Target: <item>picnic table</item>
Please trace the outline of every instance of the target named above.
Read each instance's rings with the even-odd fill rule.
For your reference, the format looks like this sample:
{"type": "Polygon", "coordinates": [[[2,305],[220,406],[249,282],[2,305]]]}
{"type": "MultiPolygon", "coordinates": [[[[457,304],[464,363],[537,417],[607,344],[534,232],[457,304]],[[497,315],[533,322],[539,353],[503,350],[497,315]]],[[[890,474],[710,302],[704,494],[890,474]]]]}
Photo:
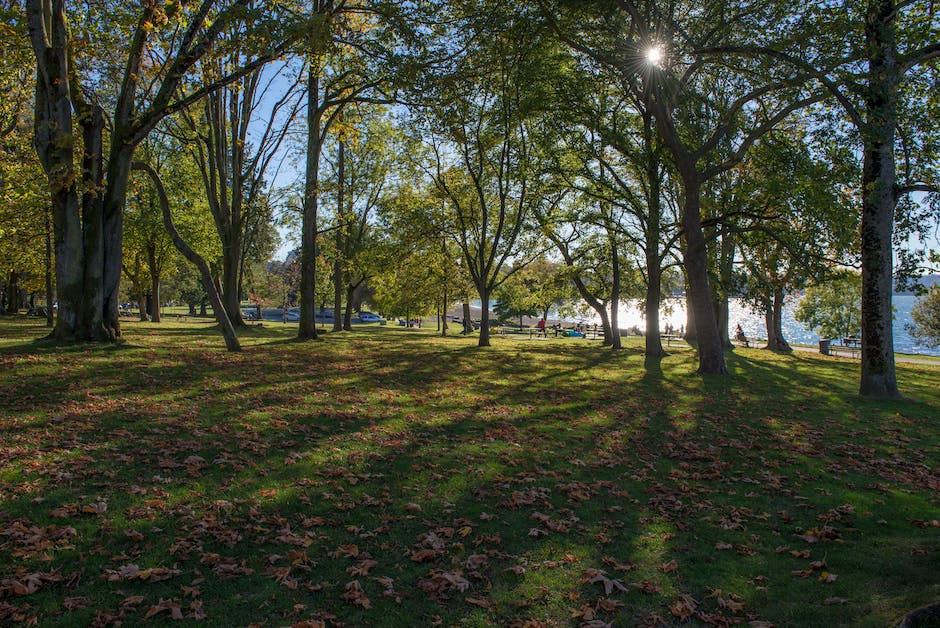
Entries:
{"type": "Polygon", "coordinates": [[[860,351],[861,345],[861,338],[856,336],[850,336],[841,338],[842,346],[848,349],[853,357],[855,357],[857,352],[860,351]]]}
{"type": "Polygon", "coordinates": [[[662,340],[666,340],[667,344],[667,347],[671,346],[671,342],[674,340],[681,340],[682,338],[681,336],[674,334],[661,334],[660,336],[662,340]]]}

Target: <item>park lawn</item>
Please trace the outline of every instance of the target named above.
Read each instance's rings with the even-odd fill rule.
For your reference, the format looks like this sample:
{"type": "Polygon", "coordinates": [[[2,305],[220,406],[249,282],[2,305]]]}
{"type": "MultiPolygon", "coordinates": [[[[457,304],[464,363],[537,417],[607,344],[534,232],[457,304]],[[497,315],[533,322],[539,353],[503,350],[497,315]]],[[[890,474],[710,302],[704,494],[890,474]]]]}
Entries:
{"type": "Polygon", "coordinates": [[[126,345],[68,347],[33,342],[44,330],[32,319],[3,318],[0,329],[0,624],[22,621],[54,626],[189,622],[211,625],[491,625],[568,626],[759,623],[753,625],[885,626],[907,611],[940,600],[940,367],[899,364],[899,380],[908,402],[862,402],[856,396],[858,362],[801,353],[780,357],[756,349],[729,354],[730,377],[696,377],[692,351],[683,345],[659,363],[646,365],[636,340],[616,354],[581,339],[494,338],[493,348],[477,349],[474,338],[436,338],[433,331],[369,325],[307,344],[291,341],[297,325],[267,324],[243,333],[244,352],[230,355],[206,323],[170,319],[161,324],[125,322],[126,345]]]}

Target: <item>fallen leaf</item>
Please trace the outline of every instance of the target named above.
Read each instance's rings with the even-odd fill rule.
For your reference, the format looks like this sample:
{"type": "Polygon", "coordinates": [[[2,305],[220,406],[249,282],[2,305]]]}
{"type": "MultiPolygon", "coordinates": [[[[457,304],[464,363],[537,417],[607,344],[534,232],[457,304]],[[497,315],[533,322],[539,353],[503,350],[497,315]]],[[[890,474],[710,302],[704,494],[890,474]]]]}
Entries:
{"type": "Polygon", "coordinates": [[[368,597],[363,590],[358,580],[346,584],[344,588],[344,592],[339,596],[343,599],[351,602],[355,605],[360,606],[367,610],[371,608],[371,603],[368,597]]]}

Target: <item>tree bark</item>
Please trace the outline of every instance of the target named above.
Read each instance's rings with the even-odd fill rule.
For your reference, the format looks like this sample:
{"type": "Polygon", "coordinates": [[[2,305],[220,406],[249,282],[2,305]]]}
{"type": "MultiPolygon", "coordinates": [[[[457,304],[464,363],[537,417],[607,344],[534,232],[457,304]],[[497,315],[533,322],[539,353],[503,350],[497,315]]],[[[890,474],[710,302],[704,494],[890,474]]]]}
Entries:
{"type": "Polygon", "coordinates": [[[730,234],[726,233],[721,236],[719,252],[719,280],[716,292],[717,296],[717,322],[721,345],[726,349],[732,349],[733,345],[731,341],[729,328],[730,318],[729,293],[733,275],[734,251],[735,253],[734,241],[730,234]]]}
{"type": "Polygon", "coordinates": [[[441,337],[446,337],[448,330],[447,312],[448,300],[448,293],[447,289],[446,282],[443,290],[442,307],[442,313],[443,311],[441,330],[441,337]]]}
{"type": "Polygon", "coordinates": [[[153,301],[151,315],[151,321],[157,323],[161,322],[160,288],[161,284],[159,274],[151,272],[151,293],[153,301]]]}
{"type": "Polygon", "coordinates": [[[684,264],[689,285],[688,306],[693,314],[699,361],[698,373],[703,374],[727,374],[722,346],[709,287],[707,247],[701,223],[699,185],[698,180],[683,173],[685,197],[682,220],[685,244],[684,264]]]}
{"type": "Polygon", "coordinates": [[[791,352],[792,349],[784,337],[782,329],[782,313],[784,297],[783,289],[778,287],[773,290],[773,296],[771,302],[765,312],[765,321],[767,333],[767,349],[777,352],[791,352]]]}
{"type": "Polygon", "coordinates": [[[482,288],[478,291],[481,299],[481,323],[480,334],[478,342],[478,347],[490,347],[489,315],[489,301],[490,295],[488,289],[482,288]]]}
{"type": "Polygon", "coordinates": [[[135,145],[129,144],[122,134],[116,133],[111,137],[112,149],[107,166],[107,183],[104,188],[103,215],[103,241],[102,282],[103,286],[102,301],[102,318],[107,335],[112,339],[120,338],[121,333],[119,313],[119,292],[122,264],[123,216],[132,164],[135,145]],[[115,148],[115,144],[119,144],[121,148],[115,148]]]}
{"type": "Polygon", "coordinates": [[[464,328],[463,333],[468,334],[472,333],[473,329],[473,325],[471,316],[471,312],[469,300],[469,297],[465,297],[462,304],[463,317],[464,323],[464,328]]]}
{"type": "Polygon", "coordinates": [[[45,247],[45,254],[44,265],[46,304],[46,325],[49,329],[54,327],[53,292],[53,277],[52,270],[53,266],[52,251],[52,228],[49,214],[50,210],[47,209],[44,213],[45,247]]]}
{"type": "Polygon", "coordinates": [[[662,196],[660,174],[660,154],[656,147],[653,136],[654,122],[652,115],[648,109],[644,109],[643,114],[644,124],[643,128],[644,146],[648,156],[646,167],[647,184],[649,188],[645,229],[645,261],[647,276],[647,282],[645,306],[645,355],[649,358],[657,358],[667,355],[662,345],[659,315],[662,297],[662,262],[659,249],[661,234],[662,206],[662,196]]]}
{"type": "Polygon", "coordinates": [[[319,163],[321,146],[320,137],[322,112],[319,107],[319,77],[317,76],[315,56],[311,53],[308,59],[308,70],[307,87],[308,93],[307,116],[307,141],[301,241],[300,316],[298,336],[300,340],[318,339],[318,334],[315,316],[318,191],[319,163]]]}
{"type": "Polygon", "coordinates": [[[610,345],[612,349],[617,350],[622,349],[622,343],[619,331],[619,308],[621,292],[621,278],[620,257],[618,247],[618,243],[615,237],[610,237],[612,265],[613,278],[612,285],[610,306],[611,316],[609,324],[610,338],[610,345]]]}
{"type": "Polygon", "coordinates": [[[90,340],[118,339],[120,333],[108,328],[104,315],[104,264],[105,256],[103,198],[104,189],[102,156],[103,150],[104,115],[100,106],[94,106],[79,116],[83,137],[82,171],[83,189],[81,202],[84,257],[84,295],[81,318],[84,329],[83,336],[90,340]]]}
{"type": "Polygon", "coordinates": [[[895,126],[897,121],[899,78],[897,51],[895,2],[891,0],[869,0],[866,15],[866,39],[869,56],[869,73],[866,93],[867,121],[861,132],[864,156],[862,186],[861,257],[862,268],[861,343],[861,372],[859,394],[864,397],[896,399],[901,397],[897,384],[894,355],[892,322],[893,264],[892,236],[896,200],[895,126]]]}
{"type": "Polygon", "coordinates": [[[36,86],[34,104],[34,146],[49,183],[54,240],[56,285],[59,306],[55,326],[49,337],[64,341],[86,340],[81,318],[85,261],[78,189],[72,151],[76,142],[73,132],[72,107],[67,59],[69,39],[65,16],[65,2],[54,4],[49,0],[27,0],[26,5],[30,38],[37,62],[36,86]]]}
{"type": "MultiPolygon", "coordinates": [[[[347,327],[340,315],[343,285],[343,264],[347,247],[347,240],[349,236],[344,225],[345,219],[345,143],[340,139],[338,150],[338,164],[337,171],[338,181],[336,219],[336,257],[333,264],[334,298],[334,316],[333,331],[340,331],[347,327]]],[[[347,302],[347,310],[351,308],[351,303],[347,302]]]]}
{"type": "Polygon", "coordinates": [[[149,321],[149,318],[147,310],[147,302],[143,288],[142,284],[136,291],[138,306],[138,317],[141,322],[145,322],[149,321]]]}

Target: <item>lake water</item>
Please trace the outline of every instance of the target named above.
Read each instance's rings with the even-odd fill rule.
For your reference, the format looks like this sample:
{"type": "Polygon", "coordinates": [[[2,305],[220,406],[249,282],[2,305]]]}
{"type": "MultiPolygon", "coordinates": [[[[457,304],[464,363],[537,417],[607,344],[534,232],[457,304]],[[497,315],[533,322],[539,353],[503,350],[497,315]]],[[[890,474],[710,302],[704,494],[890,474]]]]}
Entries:
{"type": "MultiPolygon", "coordinates": [[[[895,314],[893,329],[895,351],[899,353],[918,354],[940,356],[940,348],[930,348],[922,345],[912,338],[906,328],[911,321],[910,312],[917,298],[912,295],[895,295],[893,299],[895,314]]],[[[740,301],[732,300],[730,304],[730,330],[739,323],[749,338],[766,338],[766,329],[763,315],[754,313],[740,301]]],[[[812,345],[818,343],[819,335],[806,329],[794,319],[793,313],[797,302],[797,298],[787,298],[783,313],[783,332],[787,342],[812,345]]],[[[676,330],[684,326],[686,322],[685,299],[669,299],[660,313],[661,328],[670,323],[676,330]]],[[[620,309],[620,328],[629,328],[635,325],[642,330],[645,324],[643,315],[638,309],[636,303],[626,304],[620,309]]]]}

